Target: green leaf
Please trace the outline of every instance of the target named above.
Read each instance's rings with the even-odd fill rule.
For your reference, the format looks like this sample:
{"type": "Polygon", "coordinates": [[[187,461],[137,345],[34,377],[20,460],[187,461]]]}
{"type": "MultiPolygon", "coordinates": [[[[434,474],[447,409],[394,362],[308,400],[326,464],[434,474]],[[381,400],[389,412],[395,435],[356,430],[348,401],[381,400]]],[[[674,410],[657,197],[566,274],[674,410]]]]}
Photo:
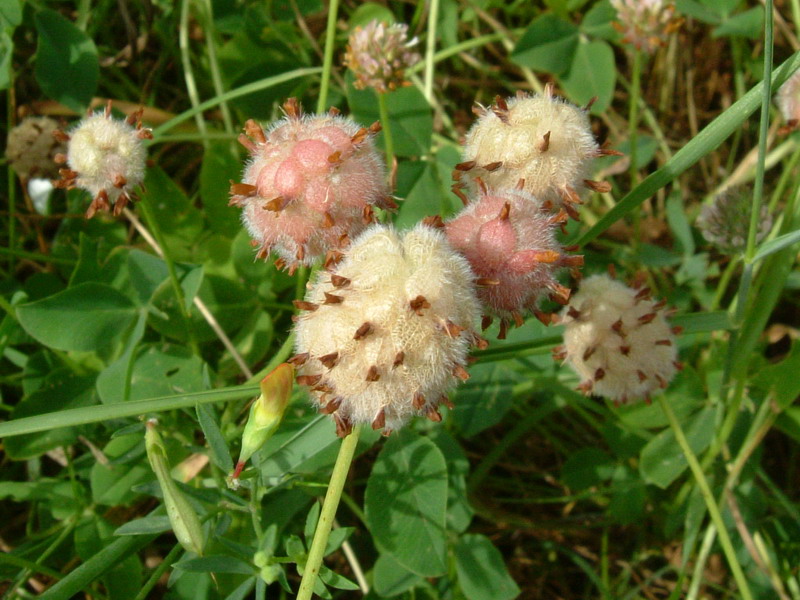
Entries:
{"type": "Polygon", "coordinates": [[[753,258],[754,263],[786,248],[796,243],[800,242],[800,230],[796,230],[785,234],[766,242],[759,247],[753,258]]]}
{"type": "Polygon", "coordinates": [[[395,18],[391,10],[384,6],[373,2],[361,2],[358,6],[351,14],[348,23],[350,31],[358,26],[366,26],[371,20],[376,20],[391,24],[395,22],[395,18]]]}
{"type": "Polygon", "coordinates": [[[96,283],[83,283],[41,300],[17,307],[17,315],[22,326],[29,334],[44,345],[58,350],[73,351],[95,351],[108,348],[126,332],[136,315],[136,308],[130,299],[110,286],[96,283]]]}
{"type": "MultiPolygon", "coordinates": [[[[689,464],[675,439],[673,429],[665,429],[643,447],[640,457],[640,472],[644,480],[661,488],[665,489],[682,474],[689,464]]],[[[690,447],[696,455],[706,449],[714,437],[717,408],[713,407],[706,407],[688,418],[682,426],[690,447]]]]}
{"type": "Polygon", "coordinates": [[[512,404],[511,391],[515,382],[521,381],[522,377],[504,362],[494,362],[490,363],[479,363],[470,368],[470,380],[458,388],[454,401],[456,407],[452,413],[455,423],[463,436],[470,437],[500,422],[512,404]]]}
{"type": "Polygon", "coordinates": [[[216,411],[212,406],[206,404],[200,405],[199,403],[196,407],[197,417],[209,447],[209,455],[213,463],[225,473],[229,473],[233,471],[234,465],[225,439],[219,427],[216,411]]]}
{"type": "Polygon", "coordinates": [[[147,317],[146,313],[142,310],[131,334],[126,341],[124,350],[118,359],[101,372],[97,379],[96,386],[102,402],[109,403],[129,401],[131,393],[131,376],[138,346],[144,334],[147,317]]]}
{"type": "Polygon", "coordinates": [[[193,249],[200,238],[204,228],[202,212],[197,209],[185,194],[164,171],[157,167],[147,168],[145,179],[146,197],[142,200],[149,203],[153,213],[153,217],[157,219],[165,239],[166,250],[174,260],[183,261],[191,259],[193,249]]]}
{"type": "Polygon", "coordinates": [[[666,207],[666,214],[668,222],[672,231],[679,243],[682,251],[685,256],[689,256],[695,254],[695,245],[690,226],[683,209],[683,205],[680,192],[676,190],[676,193],[673,193],[668,197],[666,207]]]}
{"type": "Polygon", "coordinates": [[[380,554],[375,564],[373,571],[373,579],[375,590],[380,596],[385,598],[398,596],[416,586],[423,581],[422,577],[408,570],[394,559],[391,554],[380,554]]]}
{"type": "Polygon", "coordinates": [[[598,97],[591,109],[592,114],[599,114],[606,110],[610,104],[612,99],[616,80],[616,66],[613,51],[607,43],[599,40],[588,42],[581,42],[577,48],[568,74],[560,80],[571,101],[581,105],[587,104],[592,98],[598,97]]]}
{"type": "Polygon", "coordinates": [[[684,334],[719,331],[720,330],[730,330],[733,326],[730,320],[730,317],[726,311],[687,313],[674,316],[669,319],[671,325],[682,326],[684,334]]]}
{"type": "Polygon", "coordinates": [[[159,286],[168,276],[168,269],[164,260],[152,254],[146,253],[140,250],[132,249],[128,256],[128,270],[131,283],[141,305],[147,305],[159,286]]]}
{"type": "Polygon", "coordinates": [[[445,523],[447,499],[447,470],[444,457],[434,443],[407,430],[402,430],[388,441],[378,456],[368,481],[365,496],[365,511],[367,524],[379,549],[392,555],[395,560],[414,573],[427,577],[440,576],[447,572],[445,523]]]}
{"type": "Polygon", "coordinates": [[[71,22],[53,10],[41,9],[35,14],[35,24],[39,36],[35,62],[35,78],[46,95],[79,113],[84,113],[96,91],[99,77],[99,67],[97,50],[92,40],[71,22]]]}
{"type": "Polygon", "coordinates": [[[800,343],[795,342],[790,355],[779,363],[762,368],[753,380],[753,384],[764,390],[771,390],[775,395],[775,400],[782,409],[788,408],[800,396],[800,377],[797,376],[800,371],[800,343]]]}
{"type": "Polygon", "coordinates": [[[602,0],[597,2],[589,9],[580,25],[581,32],[593,37],[597,37],[611,41],[616,40],[620,37],[619,32],[613,27],[612,23],[616,18],[616,11],[608,0],[602,0]]]}
{"type": "Polygon", "coordinates": [[[7,89],[10,85],[11,82],[10,71],[12,67],[11,61],[13,53],[14,45],[12,37],[5,31],[0,31],[0,90],[7,89]]]}
{"type": "Polygon", "coordinates": [[[9,28],[13,29],[22,23],[22,6],[20,0],[5,0],[0,6],[0,29],[4,29],[9,28]]]}
{"type": "Polygon", "coordinates": [[[131,503],[138,498],[139,494],[132,492],[131,488],[152,478],[151,472],[144,461],[144,451],[143,436],[137,435],[129,435],[112,439],[104,448],[103,453],[112,461],[107,464],[96,463],[92,466],[90,480],[93,501],[98,504],[108,506],[126,505],[131,503]],[[117,464],[113,460],[135,452],[139,454],[140,460],[132,464],[128,462],[117,464]]]}
{"type": "Polygon", "coordinates": [[[437,428],[432,438],[444,456],[448,467],[448,492],[447,525],[448,530],[460,533],[466,531],[472,520],[474,513],[468,499],[466,478],[470,470],[469,461],[461,447],[454,437],[443,428],[437,428]]]}
{"type": "Polygon", "coordinates": [[[461,536],[455,549],[456,563],[459,584],[467,600],[510,600],[517,597],[520,593],[520,589],[508,573],[503,556],[486,536],[475,534],[461,536]]]}
{"type": "Polygon", "coordinates": [[[175,564],[174,568],[184,571],[193,572],[227,573],[236,574],[251,575],[255,573],[255,569],[252,565],[234,557],[222,555],[201,557],[181,561],[175,564]]]}
{"type": "Polygon", "coordinates": [[[210,143],[204,155],[200,175],[200,195],[208,222],[211,230],[232,238],[237,234],[241,226],[240,221],[240,210],[233,207],[228,206],[230,180],[236,181],[240,179],[242,171],[242,163],[239,157],[232,152],[231,143],[221,141],[210,143]]]}
{"type": "Polygon", "coordinates": [[[149,516],[130,521],[121,526],[114,531],[114,535],[118,536],[127,535],[143,535],[156,534],[171,531],[171,525],[168,516],[149,516]]]}
{"type": "Polygon", "coordinates": [[[608,454],[597,448],[590,447],[581,449],[569,455],[563,466],[561,477],[565,484],[574,491],[579,491],[589,488],[609,479],[613,475],[615,462],[608,454]]]}
{"type": "Polygon", "coordinates": [[[756,6],[724,21],[712,31],[712,36],[716,38],[721,37],[743,37],[751,39],[757,39],[761,37],[763,29],[764,17],[764,8],[761,6],[756,6]]]}
{"type": "Polygon", "coordinates": [[[568,71],[572,63],[579,41],[579,28],[551,13],[547,13],[534,20],[529,26],[518,41],[511,55],[511,60],[521,66],[558,75],[562,75],[568,71]]]}

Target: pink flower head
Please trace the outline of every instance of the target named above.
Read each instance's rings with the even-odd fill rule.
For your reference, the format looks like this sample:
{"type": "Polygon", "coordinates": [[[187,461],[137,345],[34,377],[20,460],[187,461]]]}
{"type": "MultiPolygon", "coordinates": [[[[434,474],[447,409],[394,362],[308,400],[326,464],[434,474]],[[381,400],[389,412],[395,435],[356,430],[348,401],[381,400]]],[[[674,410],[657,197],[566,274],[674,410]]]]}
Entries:
{"type": "Polygon", "coordinates": [[[345,245],[374,220],[373,206],[390,209],[397,207],[388,195],[384,165],[372,142],[372,136],[380,129],[377,123],[367,129],[333,111],[322,115],[304,115],[296,100],[291,99],[284,104],[286,116],[277,122],[266,132],[252,120],[248,121],[240,141],[251,154],[241,183],[232,184],[230,204],[243,207],[242,220],[259,249],[259,257],[266,257],[272,249],[280,255],[277,265],[286,266],[292,271],[300,264],[310,265],[314,260],[345,245]]]}
{"type": "Polygon", "coordinates": [[[397,24],[387,25],[374,19],[364,27],[356,27],[349,40],[344,62],[356,75],[355,87],[359,89],[373,88],[378,92],[384,93],[408,84],[404,78],[404,70],[420,61],[420,55],[411,49],[419,42],[416,37],[408,40],[406,24],[397,24]]]}
{"type": "MultiPolygon", "coordinates": [[[[539,301],[546,296],[564,305],[568,300],[571,291],[555,279],[556,273],[565,267],[576,267],[583,264],[583,256],[566,256],[555,236],[555,229],[566,220],[566,213],[552,215],[542,207],[542,203],[523,190],[493,190],[481,189],[478,200],[469,204],[452,220],[444,226],[450,244],[466,257],[477,277],[478,297],[488,312],[502,317],[500,337],[504,337],[510,317],[519,325],[523,322],[521,312],[529,308],[542,322],[549,323],[551,317],[538,310],[539,301]]],[[[488,325],[486,317],[483,324],[488,325]]]]}
{"type": "Polygon", "coordinates": [[[612,5],[617,12],[618,21],[613,22],[614,27],[624,35],[622,42],[631,44],[639,50],[651,54],[664,45],[668,36],[679,26],[679,22],[673,18],[675,8],[673,4],[664,0],[610,0],[612,5]]]}

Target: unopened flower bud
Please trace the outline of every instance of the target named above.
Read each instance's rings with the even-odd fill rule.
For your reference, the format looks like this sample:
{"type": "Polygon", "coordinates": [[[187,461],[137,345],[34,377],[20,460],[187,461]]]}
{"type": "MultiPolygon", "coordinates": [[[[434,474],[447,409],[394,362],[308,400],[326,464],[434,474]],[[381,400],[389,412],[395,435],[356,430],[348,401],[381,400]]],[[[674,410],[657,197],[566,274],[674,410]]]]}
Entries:
{"type": "MultiPolygon", "coordinates": [[[[746,187],[734,187],[726,190],[715,197],[712,203],[704,206],[697,220],[697,225],[701,231],[704,238],[724,252],[733,253],[741,252],[746,248],[752,210],[752,191],[746,187]]],[[[758,229],[756,235],[756,242],[762,241],[768,234],[772,226],[772,218],[766,205],[762,203],[758,223],[758,229]]]]}
{"type": "Polygon", "coordinates": [[[183,548],[198,555],[202,555],[205,542],[200,520],[196,512],[176,484],[170,473],[170,468],[168,463],[166,449],[160,436],[156,429],[156,420],[151,420],[146,423],[145,446],[149,462],[156,476],[163,495],[163,500],[172,529],[183,548]]]}

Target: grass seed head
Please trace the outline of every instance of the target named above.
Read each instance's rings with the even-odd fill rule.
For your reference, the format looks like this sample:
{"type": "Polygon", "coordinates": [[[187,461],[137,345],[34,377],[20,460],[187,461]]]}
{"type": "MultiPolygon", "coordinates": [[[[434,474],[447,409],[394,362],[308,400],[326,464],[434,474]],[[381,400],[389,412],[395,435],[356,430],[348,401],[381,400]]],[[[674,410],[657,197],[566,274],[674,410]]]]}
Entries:
{"type": "Polygon", "coordinates": [[[306,295],[306,302],[318,306],[314,311],[302,311],[295,328],[297,354],[309,356],[299,370],[298,381],[311,386],[311,396],[322,413],[334,415],[339,435],[347,434],[354,423],[364,423],[388,433],[401,427],[414,415],[423,415],[436,420],[441,419],[438,407],[447,391],[466,376],[467,354],[476,337],[473,328],[480,312],[473,285],[474,276],[466,260],[451,248],[442,232],[421,224],[406,232],[398,232],[387,226],[373,225],[358,237],[331,271],[320,271],[306,295]],[[334,303],[324,303],[330,293],[343,299],[334,303]],[[348,285],[336,287],[345,277],[348,285]]]}

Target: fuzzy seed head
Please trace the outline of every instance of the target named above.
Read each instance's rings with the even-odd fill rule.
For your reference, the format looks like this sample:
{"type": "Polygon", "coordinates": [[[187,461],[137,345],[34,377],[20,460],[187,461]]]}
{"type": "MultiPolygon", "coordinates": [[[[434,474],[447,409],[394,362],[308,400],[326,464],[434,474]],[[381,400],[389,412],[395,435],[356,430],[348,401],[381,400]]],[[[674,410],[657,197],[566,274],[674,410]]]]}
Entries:
{"type": "Polygon", "coordinates": [[[124,207],[135,188],[142,183],[145,173],[146,152],[142,140],[149,136],[149,131],[131,123],[131,119],[121,120],[112,117],[108,108],[103,112],[97,112],[84,118],[69,133],[67,160],[69,174],[64,175],[66,184],[87,190],[95,198],[86,216],[93,216],[95,209],[109,209],[109,204],[113,204],[117,214],[124,207]]]}
{"type": "Polygon", "coordinates": [[[780,88],[776,96],[776,101],[783,117],[789,126],[796,126],[800,119],[800,70],[798,70],[788,79],[784,83],[780,88]]]}
{"type": "MultiPolygon", "coordinates": [[[[243,207],[242,220],[264,257],[273,249],[291,269],[299,264],[308,264],[361,232],[372,219],[372,206],[385,206],[389,198],[383,162],[374,146],[371,133],[350,119],[334,115],[301,115],[298,109],[292,109],[266,132],[253,122],[248,122],[247,131],[252,139],[241,138],[251,155],[246,165],[242,183],[231,187],[231,204],[243,207]]],[[[297,106],[287,102],[287,109],[297,106]]]]}
{"type": "Polygon", "coordinates": [[[662,305],[656,304],[649,296],[649,290],[631,288],[605,275],[594,275],[584,280],[560,316],[565,327],[563,352],[569,365],[583,379],[580,388],[587,393],[593,393],[622,404],[633,399],[646,398],[666,385],[673,377],[678,367],[673,332],[663,315],[662,305]]]}
{"type": "Polygon", "coordinates": [[[469,175],[478,176],[492,189],[514,189],[522,181],[524,190],[541,200],[557,207],[579,200],[576,191],[582,190],[590,173],[592,162],[600,150],[591,130],[587,111],[551,94],[549,87],[545,93],[509,98],[483,111],[466,135],[463,156],[465,163],[474,162],[475,166],[467,171],[469,175]]]}
{"type": "Polygon", "coordinates": [[[674,18],[675,7],[673,3],[662,0],[610,0],[613,7],[616,11],[618,21],[613,22],[614,27],[624,35],[622,42],[631,44],[638,50],[651,54],[666,43],[669,34],[675,30],[677,22],[674,18]]]}
{"type": "Polygon", "coordinates": [[[563,287],[555,280],[555,275],[570,263],[576,265],[580,257],[566,257],[554,234],[560,221],[543,208],[541,202],[526,192],[506,189],[497,191],[481,191],[477,200],[471,202],[453,219],[446,223],[445,230],[450,244],[467,258],[478,279],[491,282],[478,288],[478,297],[487,312],[506,318],[527,309],[535,310],[542,298],[552,294],[563,293],[563,287]]]}
{"type": "Polygon", "coordinates": [[[355,240],[332,272],[320,271],[301,306],[309,309],[300,316],[295,329],[297,354],[305,360],[298,381],[312,386],[311,397],[323,413],[333,413],[340,434],[347,433],[354,423],[366,423],[387,433],[401,427],[414,415],[426,415],[435,420],[441,419],[437,409],[447,391],[464,376],[469,346],[474,340],[473,326],[479,314],[479,306],[474,292],[473,275],[466,260],[452,249],[441,232],[421,224],[401,234],[388,226],[373,225],[355,240]],[[340,299],[330,303],[329,295],[336,295],[340,299]]]}
{"type": "Polygon", "coordinates": [[[411,49],[419,42],[416,36],[409,41],[407,31],[409,27],[405,24],[387,24],[374,20],[363,27],[356,27],[349,39],[344,64],[351,69],[356,77],[354,84],[357,89],[374,88],[379,94],[407,85],[404,76],[404,71],[418,62],[421,56],[411,49]]]}
{"type": "MultiPolygon", "coordinates": [[[[724,252],[735,253],[743,251],[746,247],[752,209],[752,191],[745,187],[734,187],[726,190],[715,197],[712,203],[704,206],[698,219],[697,224],[706,240],[724,252]]],[[[756,235],[756,242],[762,241],[768,234],[772,226],[772,218],[766,205],[762,203],[759,221],[759,228],[756,235]]]]}
{"type": "Polygon", "coordinates": [[[58,124],[55,120],[48,117],[27,117],[9,132],[5,154],[10,164],[20,177],[27,180],[34,177],[43,178],[53,178],[58,176],[58,166],[54,160],[57,154],[65,152],[66,146],[54,138],[53,134],[58,128],[58,124]]]}

